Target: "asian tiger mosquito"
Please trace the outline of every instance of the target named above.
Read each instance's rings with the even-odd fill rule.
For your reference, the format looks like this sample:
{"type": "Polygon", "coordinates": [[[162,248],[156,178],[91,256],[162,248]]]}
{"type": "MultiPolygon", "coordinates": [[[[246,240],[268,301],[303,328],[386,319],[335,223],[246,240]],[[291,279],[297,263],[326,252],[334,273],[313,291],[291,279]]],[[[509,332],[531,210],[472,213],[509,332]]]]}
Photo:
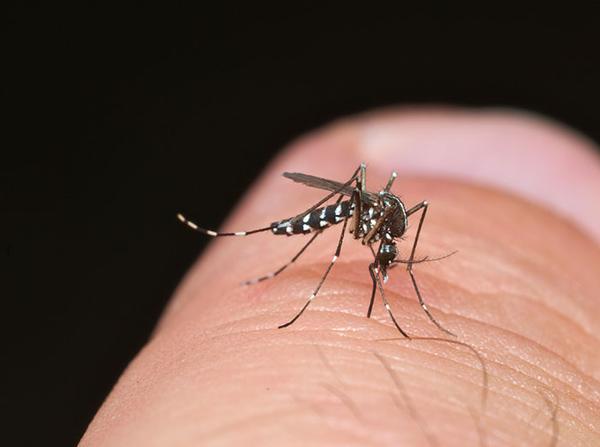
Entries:
{"type": "Polygon", "coordinates": [[[372,290],[367,315],[369,319],[372,312],[376,291],[379,290],[384,306],[398,331],[406,338],[411,338],[397,323],[388,301],[385,296],[383,285],[388,280],[388,270],[399,264],[405,264],[420,305],[427,316],[440,330],[450,335],[456,336],[443,327],[432,315],[423,299],[413,271],[413,265],[417,263],[442,259],[454,253],[435,259],[414,259],[419,238],[428,207],[428,201],[420,202],[408,210],[398,196],[394,195],[390,190],[397,176],[396,171],[392,173],[385,187],[378,194],[366,190],[366,166],[363,162],[354,172],[348,181],[342,183],[306,174],[284,172],[284,177],[307,186],[330,191],[327,196],[303,212],[293,217],[273,222],[269,226],[246,231],[232,232],[219,232],[202,228],[182,215],[177,213],[178,219],[192,229],[212,237],[231,236],[245,236],[270,230],[274,235],[291,235],[315,233],[292,259],[272,273],[244,283],[251,284],[275,277],[298,259],[318,236],[332,225],[342,223],[342,229],[335,253],[315,289],[299,312],[290,320],[278,327],[283,329],[294,323],[304,312],[317,295],[336,261],[340,256],[348,221],[352,218],[349,231],[356,240],[361,239],[362,244],[369,247],[374,258],[369,267],[372,284],[372,290]],[[404,235],[408,226],[408,218],[421,210],[421,214],[409,258],[405,260],[399,259],[396,240],[404,235]],[[322,206],[336,195],[340,195],[334,204],[322,206]],[[372,246],[379,242],[377,249],[372,246]]]}

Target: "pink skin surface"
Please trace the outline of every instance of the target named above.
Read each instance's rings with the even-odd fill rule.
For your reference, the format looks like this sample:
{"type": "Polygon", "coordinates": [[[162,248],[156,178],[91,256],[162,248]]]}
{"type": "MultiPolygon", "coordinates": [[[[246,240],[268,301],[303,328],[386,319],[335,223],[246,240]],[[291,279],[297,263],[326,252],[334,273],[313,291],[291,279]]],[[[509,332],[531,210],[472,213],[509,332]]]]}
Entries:
{"type": "MultiPolygon", "coordinates": [[[[292,144],[266,170],[224,226],[225,230],[251,229],[300,212],[324,194],[280,178],[283,171],[304,172],[344,181],[362,160],[368,163],[368,189],[376,190],[385,184],[392,168],[400,174],[393,189],[409,207],[425,199],[431,203],[416,256],[440,256],[458,249],[458,253],[441,261],[415,265],[417,280],[434,316],[479,354],[487,371],[485,381],[478,357],[465,346],[432,340],[381,340],[398,337],[378,297],[371,320],[365,318],[371,286],[367,268],[370,252],[348,235],[341,256],[317,298],[295,325],[277,330],[301,308],[331,259],[342,225],[329,229],[298,262],[276,278],[247,288],[239,282],[268,273],[289,260],[308,239],[260,234],[245,238],[223,238],[212,243],[183,280],[151,339],[126,370],[86,431],[80,446],[316,445],[321,446],[496,446],[600,446],[600,333],[598,292],[600,288],[600,163],[588,141],[559,126],[530,115],[498,110],[470,111],[459,109],[401,109],[367,114],[335,123],[292,144]]],[[[405,269],[392,269],[385,291],[400,325],[412,336],[446,337],[428,320],[418,304],[405,269]]],[[[407,238],[399,244],[402,257],[407,258],[418,220],[412,219],[407,238]]]]}

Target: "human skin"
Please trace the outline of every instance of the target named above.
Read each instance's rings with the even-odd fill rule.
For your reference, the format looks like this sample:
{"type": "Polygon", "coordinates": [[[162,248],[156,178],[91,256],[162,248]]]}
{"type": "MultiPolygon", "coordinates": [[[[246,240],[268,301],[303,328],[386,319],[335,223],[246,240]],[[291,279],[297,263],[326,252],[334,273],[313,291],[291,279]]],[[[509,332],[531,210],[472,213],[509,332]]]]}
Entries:
{"type": "MultiPolygon", "coordinates": [[[[525,113],[500,110],[426,109],[391,110],[367,114],[337,122],[294,143],[271,164],[222,228],[232,231],[255,228],[299,213],[325,194],[281,178],[283,171],[305,172],[344,182],[362,160],[368,164],[368,189],[377,190],[385,184],[392,168],[400,173],[393,189],[409,207],[425,199],[430,205],[417,250],[417,258],[457,253],[443,260],[418,264],[414,268],[421,291],[436,319],[480,355],[488,374],[485,382],[477,356],[464,346],[435,340],[401,339],[378,298],[371,319],[365,318],[372,284],[367,269],[371,253],[347,233],[341,255],[319,294],[301,318],[288,328],[277,329],[299,310],[313,290],[332,256],[342,225],[327,230],[297,262],[276,278],[248,287],[239,282],[270,272],[289,260],[309,236],[284,237],[267,234],[215,240],[186,275],[148,343],[126,369],[85,433],[80,446],[226,446],[230,445],[409,446],[600,446],[600,247],[600,161],[587,140],[564,127],[525,113]]],[[[419,305],[405,268],[392,269],[385,291],[400,325],[410,336],[448,338],[429,321],[419,305]]],[[[418,220],[412,216],[407,238],[399,243],[402,258],[408,257],[418,220]]]]}

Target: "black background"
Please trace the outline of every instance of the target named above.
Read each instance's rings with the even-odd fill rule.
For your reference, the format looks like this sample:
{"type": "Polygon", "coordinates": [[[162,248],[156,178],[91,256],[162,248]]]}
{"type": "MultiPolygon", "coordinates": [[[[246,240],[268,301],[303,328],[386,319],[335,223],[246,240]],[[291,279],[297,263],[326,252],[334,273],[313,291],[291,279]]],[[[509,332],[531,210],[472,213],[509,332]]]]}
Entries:
{"type": "Polygon", "coordinates": [[[458,9],[454,1],[445,7],[397,5],[393,11],[382,6],[303,6],[295,3],[284,8],[224,5],[190,11],[182,8],[49,6],[10,9],[3,56],[3,102],[8,116],[2,149],[2,271],[8,273],[2,298],[4,352],[3,421],[12,421],[2,439],[15,439],[13,445],[74,445],[126,364],[143,345],[173,289],[204,243],[183,230],[173,217],[176,210],[191,210],[208,226],[215,227],[277,150],[295,137],[334,118],[378,106],[407,103],[456,103],[466,105],[505,105],[532,109],[564,121],[599,141],[600,68],[598,16],[565,3],[557,10],[530,8],[487,10],[458,9]]]}

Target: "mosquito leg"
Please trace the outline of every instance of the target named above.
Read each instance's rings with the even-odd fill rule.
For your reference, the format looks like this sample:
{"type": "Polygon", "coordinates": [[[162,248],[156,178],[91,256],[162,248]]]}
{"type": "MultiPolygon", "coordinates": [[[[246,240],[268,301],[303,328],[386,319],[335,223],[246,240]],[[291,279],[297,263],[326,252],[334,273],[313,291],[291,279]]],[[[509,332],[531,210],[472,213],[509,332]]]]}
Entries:
{"type": "Polygon", "coordinates": [[[414,258],[417,245],[421,230],[426,214],[428,207],[427,201],[424,201],[407,211],[407,215],[410,215],[421,210],[422,210],[414,241],[409,259],[407,263],[407,270],[409,274],[420,304],[422,308],[430,320],[442,331],[452,336],[456,337],[457,336],[439,324],[430,312],[428,306],[424,301],[420,292],[413,270],[414,258]]]}
{"type": "MultiPolygon", "coordinates": [[[[372,311],[373,308],[376,291],[377,286],[375,281],[372,275],[371,274],[372,282],[372,288],[370,300],[367,313],[367,318],[370,318],[372,311]]],[[[368,245],[372,253],[375,261],[377,257],[376,253],[371,244],[368,245]]]]}
{"type": "Polygon", "coordinates": [[[359,188],[362,194],[366,192],[366,165],[365,163],[361,163],[360,168],[360,173],[359,178],[360,186],[359,188]]]}
{"type": "Polygon", "coordinates": [[[391,174],[387,184],[385,188],[384,189],[385,192],[389,192],[394,182],[397,177],[397,174],[394,170],[391,174]]]}
{"type": "Polygon", "coordinates": [[[184,216],[178,212],[177,216],[178,220],[193,230],[212,237],[231,236],[246,236],[252,234],[271,230],[271,226],[262,228],[245,231],[231,232],[218,232],[200,227],[196,224],[188,219],[184,216]]]}
{"type": "MultiPolygon", "coordinates": [[[[178,220],[193,230],[212,237],[231,236],[245,236],[256,233],[268,231],[272,230],[271,226],[246,231],[230,232],[219,232],[201,227],[192,221],[188,219],[182,214],[178,212],[177,216],[178,220]]],[[[302,219],[302,218],[316,209],[351,184],[357,177],[360,171],[365,165],[361,164],[354,172],[350,179],[337,190],[329,194],[307,210],[293,219],[297,220],[302,219]]]]}
{"type": "MultiPolygon", "coordinates": [[[[292,259],[287,263],[275,271],[263,276],[250,280],[244,281],[241,285],[250,285],[272,278],[276,276],[283,271],[297,260],[316,238],[320,234],[322,233],[322,230],[318,230],[310,239],[292,259]]],[[[344,196],[341,194],[335,203],[338,204],[342,201],[344,196]]]]}
{"type": "Polygon", "coordinates": [[[407,264],[409,265],[408,269],[407,269],[410,275],[412,283],[418,298],[420,304],[422,308],[425,312],[430,320],[442,331],[456,338],[456,335],[450,331],[446,329],[439,323],[437,321],[432,315],[429,310],[420,293],[414,274],[412,270],[412,264],[407,264]]]}
{"type": "Polygon", "coordinates": [[[369,270],[373,283],[373,285],[378,287],[385,307],[387,311],[395,326],[398,330],[405,338],[410,339],[411,337],[404,331],[401,328],[397,322],[393,314],[390,306],[385,296],[384,289],[379,277],[379,270],[374,262],[369,266],[369,270]]]}
{"type": "MultiPolygon", "coordinates": [[[[333,266],[339,257],[340,255],[348,220],[348,217],[346,217],[343,224],[342,229],[335,253],[326,270],[315,289],[299,312],[288,322],[279,326],[280,329],[287,327],[294,323],[304,312],[317,295],[326,279],[333,266]]],[[[353,194],[354,199],[355,194],[353,194]]]]}
{"type": "Polygon", "coordinates": [[[372,244],[368,244],[369,249],[370,249],[373,256],[375,259],[377,256],[377,255],[375,251],[372,246],[372,244]]]}
{"type": "Polygon", "coordinates": [[[359,230],[360,222],[362,214],[362,208],[363,196],[366,192],[366,167],[365,163],[361,163],[360,168],[360,172],[359,176],[357,180],[357,185],[358,197],[355,202],[355,206],[351,231],[354,235],[354,239],[358,239],[359,230]]]}
{"type": "Polygon", "coordinates": [[[262,281],[272,278],[276,276],[282,272],[299,258],[310,245],[322,232],[318,230],[310,239],[301,249],[289,262],[285,264],[275,271],[263,276],[259,277],[255,279],[244,281],[241,285],[248,285],[255,284],[262,281]]]}
{"type": "Polygon", "coordinates": [[[374,305],[374,301],[377,287],[375,279],[372,276],[372,288],[370,300],[368,309],[366,317],[370,319],[372,311],[374,305]]]}

